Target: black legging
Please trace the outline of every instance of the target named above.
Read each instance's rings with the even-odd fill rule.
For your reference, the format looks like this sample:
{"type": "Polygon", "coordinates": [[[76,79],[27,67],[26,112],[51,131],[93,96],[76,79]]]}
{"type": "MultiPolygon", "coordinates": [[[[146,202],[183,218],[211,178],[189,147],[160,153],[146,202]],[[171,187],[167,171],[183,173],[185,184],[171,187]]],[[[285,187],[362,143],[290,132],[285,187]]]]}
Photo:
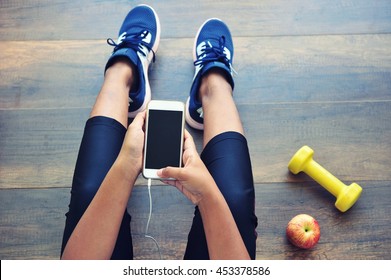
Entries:
{"type": "MultiPolygon", "coordinates": [[[[241,134],[234,132],[227,132],[217,136],[209,142],[202,153],[201,157],[227,201],[251,258],[255,259],[257,218],[254,212],[255,200],[254,187],[250,159],[246,139],[241,134]]],[[[61,255],[71,234],[99,188],[104,178],[116,159],[121,148],[127,129],[114,119],[103,117],[94,117],[87,121],[77,160],[72,184],[70,205],[66,220],[62,244],[61,255]]],[[[208,259],[209,257],[204,230],[200,214],[196,206],[193,222],[189,235],[184,259],[208,259]]],[[[133,259],[133,250],[130,226],[131,216],[125,211],[117,240],[111,259],[133,259]]]]}

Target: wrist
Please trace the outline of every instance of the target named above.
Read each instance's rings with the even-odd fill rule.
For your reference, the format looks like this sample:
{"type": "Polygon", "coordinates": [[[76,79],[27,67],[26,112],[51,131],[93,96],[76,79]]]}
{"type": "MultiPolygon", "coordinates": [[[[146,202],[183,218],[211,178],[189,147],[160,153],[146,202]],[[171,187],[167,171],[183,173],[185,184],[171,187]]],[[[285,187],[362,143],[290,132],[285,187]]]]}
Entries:
{"type": "Polygon", "coordinates": [[[220,191],[215,183],[213,182],[215,184],[210,185],[207,190],[201,194],[201,198],[198,204],[198,206],[201,212],[208,211],[211,207],[215,206],[219,203],[221,202],[221,198],[223,198],[224,199],[220,191]]]}
{"type": "Polygon", "coordinates": [[[137,178],[141,171],[141,164],[140,164],[136,161],[134,161],[127,159],[127,157],[121,155],[121,152],[120,154],[115,162],[114,161],[113,168],[117,169],[120,174],[120,176],[130,183],[128,184],[134,184],[137,178]]]}

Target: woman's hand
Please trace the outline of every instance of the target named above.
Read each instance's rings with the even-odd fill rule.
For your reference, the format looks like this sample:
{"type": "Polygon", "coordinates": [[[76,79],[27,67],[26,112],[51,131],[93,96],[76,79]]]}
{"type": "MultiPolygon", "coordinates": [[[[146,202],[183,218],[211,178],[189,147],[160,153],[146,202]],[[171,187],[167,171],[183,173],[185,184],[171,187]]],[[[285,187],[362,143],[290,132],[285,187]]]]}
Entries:
{"type": "Polygon", "coordinates": [[[123,167],[128,171],[133,170],[138,175],[141,171],[143,162],[144,136],[144,126],[146,114],[145,111],[136,115],[133,121],[129,126],[119,155],[118,159],[123,167]]]}
{"type": "Polygon", "coordinates": [[[231,212],[227,203],[217,186],[213,178],[200,158],[196,150],[194,142],[190,134],[185,130],[185,138],[183,158],[184,166],[183,168],[166,167],[158,171],[158,175],[163,178],[173,178],[177,181],[172,181],[168,180],[163,182],[174,186],[178,189],[189,199],[199,207],[206,237],[209,255],[211,259],[250,259],[249,255],[231,212]]]}
{"type": "Polygon", "coordinates": [[[192,137],[186,129],[185,131],[183,158],[184,167],[182,168],[167,167],[158,171],[158,176],[165,178],[173,178],[176,180],[166,180],[165,183],[174,186],[186,196],[193,204],[198,205],[202,199],[215,189],[216,184],[206,167],[200,158],[198,154],[192,137]]]}

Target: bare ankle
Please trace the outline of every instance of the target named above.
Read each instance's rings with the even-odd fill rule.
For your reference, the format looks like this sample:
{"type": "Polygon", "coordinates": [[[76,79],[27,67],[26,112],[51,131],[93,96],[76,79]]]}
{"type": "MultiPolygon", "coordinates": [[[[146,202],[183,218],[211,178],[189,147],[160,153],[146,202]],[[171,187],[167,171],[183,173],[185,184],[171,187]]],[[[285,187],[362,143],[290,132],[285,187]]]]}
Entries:
{"type": "Polygon", "coordinates": [[[137,72],[134,65],[125,60],[120,59],[117,61],[107,69],[105,74],[105,78],[112,79],[116,79],[120,82],[125,83],[126,86],[130,88],[130,87],[134,87],[135,82],[134,73],[138,73],[137,72]]]}
{"type": "Polygon", "coordinates": [[[199,96],[201,100],[205,97],[207,97],[217,91],[224,93],[226,93],[232,96],[232,88],[226,77],[225,72],[224,72],[217,68],[218,69],[213,69],[206,73],[206,75],[202,77],[201,83],[199,91],[199,96]]]}

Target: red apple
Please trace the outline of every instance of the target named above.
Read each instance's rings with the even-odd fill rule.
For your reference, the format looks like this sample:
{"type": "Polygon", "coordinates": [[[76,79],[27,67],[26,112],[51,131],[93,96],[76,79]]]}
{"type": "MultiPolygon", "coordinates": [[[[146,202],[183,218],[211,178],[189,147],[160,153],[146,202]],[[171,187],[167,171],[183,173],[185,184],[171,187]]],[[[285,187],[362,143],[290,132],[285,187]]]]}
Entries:
{"type": "Polygon", "coordinates": [[[316,245],[320,238],[320,228],[318,223],[316,219],[309,215],[305,214],[300,214],[292,218],[292,219],[288,224],[286,230],[286,234],[289,241],[294,245],[300,248],[307,249],[311,248],[316,245]]]}

